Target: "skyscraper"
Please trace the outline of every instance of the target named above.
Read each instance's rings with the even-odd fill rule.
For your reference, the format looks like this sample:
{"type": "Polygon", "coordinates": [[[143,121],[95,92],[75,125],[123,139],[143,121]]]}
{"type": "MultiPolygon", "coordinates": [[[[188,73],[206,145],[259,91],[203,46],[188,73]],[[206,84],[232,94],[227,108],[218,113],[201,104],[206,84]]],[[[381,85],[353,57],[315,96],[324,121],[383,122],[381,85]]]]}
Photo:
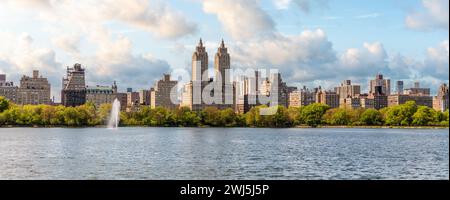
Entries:
{"type": "Polygon", "coordinates": [[[370,86],[369,91],[369,95],[374,96],[377,91],[377,86],[381,86],[381,90],[379,89],[378,88],[378,92],[382,92],[377,95],[384,95],[389,96],[391,92],[391,84],[390,79],[384,79],[383,75],[381,74],[377,74],[374,80],[371,80],[369,84],[370,86]]]}
{"type": "Polygon", "coordinates": [[[396,84],[396,94],[401,95],[403,94],[404,86],[404,82],[402,81],[397,81],[396,84]]]}
{"type": "Polygon", "coordinates": [[[230,56],[226,47],[223,40],[222,40],[220,45],[215,56],[214,66],[215,72],[215,77],[214,82],[215,80],[216,87],[220,91],[214,91],[214,95],[221,97],[217,103],[217,107],[220,109],[233,108],[233,100],[234,102],[233,94],[234,94],[233,90],[233,86],[230,80],[230,56]]]}
{"type": "Polygon", "coordinates": [[[207,54],[206,49],[203,45],[202,39],[201,38],[197,47],[196,46],[196,50],[193,54],[192,59],[192,81],[208,81],[208,52],[207,54]]]}

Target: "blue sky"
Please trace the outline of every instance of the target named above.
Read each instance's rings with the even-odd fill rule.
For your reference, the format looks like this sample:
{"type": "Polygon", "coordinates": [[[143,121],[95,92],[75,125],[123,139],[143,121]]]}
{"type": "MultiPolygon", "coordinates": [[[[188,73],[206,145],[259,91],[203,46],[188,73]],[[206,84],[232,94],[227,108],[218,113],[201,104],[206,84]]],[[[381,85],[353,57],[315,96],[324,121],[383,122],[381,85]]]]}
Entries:
{"type": "Polygon", "coordinates": [[[5,0],[0,3],[0,67],[0,73],[6,73],[9,79],[17,83],[22,74],[30,74],[33,69],[40,69],[43,75],[49,77],[54,95],[57,99],[65,66],[79,62],[88,68],[88,84],[110,85],[116,79],[120,88],[148,89],[165,73],[178,69],[190,69],[190,61],[194,47],[201,36],[206,42],[211,62],[219,42],[223,37],[231,54],[233,68],[257,67],[278,68],[283,74],[283,78],[293,85],[322,86],[330,89],[343,80],[349,78],[365,87],[369,79],[379,71],[392,79],[406,81],[406,85],[418,80],[435,91],[440,84],[448,81],[448,0],[263,0],[130,0],[124,1],[101,0],[97,1],[37,0],[5,0]]]}

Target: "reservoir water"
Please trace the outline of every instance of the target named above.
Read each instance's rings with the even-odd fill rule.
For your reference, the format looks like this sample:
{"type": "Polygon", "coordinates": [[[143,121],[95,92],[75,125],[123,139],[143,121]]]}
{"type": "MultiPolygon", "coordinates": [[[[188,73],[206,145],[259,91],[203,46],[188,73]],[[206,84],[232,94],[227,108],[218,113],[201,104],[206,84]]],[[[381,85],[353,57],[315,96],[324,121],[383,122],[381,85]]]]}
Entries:
{"type": "Polygon", "coordinates": [[[116,130],[96,128],[70,129],[57,128],[0,128],[0,179],[165,179],[268,179],[272,180],[283,179],[418,179],[449,179],[449,129],[286,129],[216,128],[120,128],[116,130]]]}

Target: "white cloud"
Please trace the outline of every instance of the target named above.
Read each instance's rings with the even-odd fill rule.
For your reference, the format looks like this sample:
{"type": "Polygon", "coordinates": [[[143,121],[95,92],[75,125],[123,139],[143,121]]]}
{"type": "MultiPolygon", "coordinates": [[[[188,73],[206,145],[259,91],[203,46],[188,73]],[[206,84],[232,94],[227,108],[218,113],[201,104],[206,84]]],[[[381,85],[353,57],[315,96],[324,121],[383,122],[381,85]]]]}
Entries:
{"type": "Polygon", "coordinates": [[[381,70],[385,68],[388,56],[383,46],[379,41],[374,43],[364,43],[363,48],[359,49],[353,48],[347,49],[341,57],[341,66],[345,69],[349,71],[353,71],[355,73],[364,73],[373,74],[377,72],[377,70],[381,70]]]}
{"type": "Polygon", "coordinates": [[[8,0],[5,5],[11,5],[17,7],[30,8],[28,9],[42,8],[39,12],[42,19],[56,22],[67,21],[78,24],[96,24],[99,26],[111,21],[117,21],[152,33],[158,37],[172,39],[181,37],[192,34],[197,31],[197,25],[187,20],[183,14],[173,9],[166,4],[156,0],[149,1],[147,0],[123,0],[119,1],[113,0],[99,0],[95,1],[85,0],[74,1],[62,0],[34,0],[30,1],[24,0],[16,1],[8,0]]]}
{"type": "Polygon", "coordinates": [[[422,72],[430,75],[435,77],[436,78],[447,80],[449,79],[449,40],[444,40],[446,41],[442,41],[439,45],[435,47],[431,47],[427,49],[427,56],[424,63],[424,67],[422,68],[422,72]]]}
{"type": "Polygon", "coordinates": [[[289,6],[292,0],[273,0],[274,3],[277,9],[287,9],[289,6]]]}
{"type": "Polygon", "coordinates": [[[277,9],[287,9],[293,4],[297,7],[302,11],[306,13],[309,13],[311,10],[312,5],[315,4],[319,7],[321,8],[326,7],[328,7],[328,1],[330,0],[273,0],[273,2],[277,9]]]}
{"type": "Polygon", "coordinates": [[[248,0],[244,1],[238,0],[203,0],[203,9],[206,13],[215,14],[219,20],[222,24],[226,32],[230,34],[233,38],[237,40],[254,38],[258,36],[267,34],[272,32],[274,28],[274,23],[268,14],[262,10],[262,9],[259,5],[259,0],[248,0]]]}
{"type": "Polygon", "coordinates": [[[417,30],[424,30],[443,29],[448,31],[449,27],[449,0],[422,0],[422,4],[424,9],[422,12],[415,11],[409,14],[406,18],[406,24],[409,28],[417,30]]]}
{"type": "Polygon", "coordinates": [[[61,35],[63,36],[59,36],[52,39],[52,43],[56,46],[62,49],[68,53],[73,54],[80,54],[79,45],[81,38],[81,36],[79,35],[61,35]]]}

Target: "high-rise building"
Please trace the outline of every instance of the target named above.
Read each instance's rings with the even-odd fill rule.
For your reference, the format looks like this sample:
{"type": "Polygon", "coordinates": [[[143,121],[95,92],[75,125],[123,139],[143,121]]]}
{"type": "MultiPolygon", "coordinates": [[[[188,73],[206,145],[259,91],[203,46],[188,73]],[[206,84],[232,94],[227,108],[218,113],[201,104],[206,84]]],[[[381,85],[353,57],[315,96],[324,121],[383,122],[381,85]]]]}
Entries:
{"type": "Polygon", "coordinates": [[[420,82],[415,82],[413,88],[406,89],[404,92],[406,95],[415,96],[430,96],[431,92],[430,88],[421,88],[420,86],[420,82]]]}
{"type": "Polygon", "coordinates": [[[140,90],[139,93],[139,101],[141,105],[151,105],[151,90],[140,90]]]}
{"type": "Polygon", "coordinates": [[[33,76],[31,77],[25,75],[21,78],[19,87],[15,86],[13,82],[6,82],[6,75],[0,75],[0,96],[3,96],[16,104],[22,105],[26,105],[30,104],[32,105],[45,104],[51,104],[52,102],[50,95],[51,91],[50,85],[47,79],[39,75],[39,70],[33,70],[33,76]]]}
{"type": "Polygon", "coordinates": [[[289,107],[299,107],[306,106],[312,104],[316,102],[316,93],[314,90],[310,90],[304,86],[303,88],[299,90],[295,90],[289,93],[289,107]]]}
{"type": "Polygon", "coordinates": [[[86,96],[85,73],[85,69],[81,68],[81,64],[76,63],[72,68],[67,67],[67,73],[66,77],[63,77],[62,82],[61,103],[65,106],[76,106],[83,105],[86,101],[86,96]]]}
{"type": "Polygon", "coordinates": [[[203,45],[202,39],[201,38],[197,47],[196,46],[196,50],[193,54],[192,59],[192,81],[201,81],[199,82],[206,81],[206,83],[209,79],[208,70],[208,52],[207,54],[206,49],[203,45]]]}
{"type": "Polygon", "coordinates": [[[442,111],[443,112],[449,109],[449,87],[446,85],[448,84],[442,84],[439,88],[439,90],[437,96],[433,97],[433,108],[438,111],[442,111]]]}
{"type": "MultiPolygon", "coordinates": [[[[201,38],[192,57],[192,80],[183,87],[182,101],[181,104],[182,106],[187,107],[194,111],[199,111],[205,108],[205,104],[204,104],[202,96],[203,90],[210,82],[208,72],[208,54],[201,38]]],[[[153,101],[155,99],[152,97],[153,101]]]]}
{"type": "Polygon", "coordinates": [[[335,91],[339,96],[341,99],[350,98],[355,98],[359,96],[361,92],[361,86],[359,85],[352,85],[352,84],[351,80],[344,80],[339,87],[335,87],[335,91]]]}
{"type": "MultiPolygon", "coordinates": [[[[131,90],[131,92],[127,92],[126,95],[127,93],[127,107],[131,107],[136,106],[138,107],[140,104],[139,96],[139,92],[134,92],[131,90]]],[[[126,90],[129,91],[130,91],[130,90],[126,90]]],[[[130,89],[129,87],[128,89],[130,89]]]]}
{"type": "Polygon", "coordinates": [[[254,76],[247,76],[241,75],[235,85],[235,111],[238,113],[246,113],[252,108],[259,105],[258,94],[260,94],[259,86],[261,83],[261,72],[256,70],[255,71],[254,76]]]}
{"type": "Polygon", "coordinates": [[[33,76],[31,77],[25,75],[21,78],[20,82],[20,86],[17,91],[17,96],[16,103],[19,104],[25,105],[29,104],[33,105],[44,104],[50,104],[52,103],[50,95],[51,91],[51,87],[47,79],[39,75],[39,70],[33,70],[33,76]]]}
{"type": "Polygon", "coordinates": [[[379,86],[381,87],[381,91],[377,91],[383,95],[389,96],[391,93],[391,84],[390,79],[384,79],[384,78],[382,74],[377,74],[375,78],[375,80],[371,80],[369,83],[369,95],[374,95],[376,91],[376,87],[379,86]]]}
{"type": "Polygon", "coordinates": [[[220,96],[219,102],[217,104],[218,109],[234,108],[234,94],[233,89],[234,91],[233,85],[230,79],[230,56],[223,40],[222,39],[220,47],[217,50],[215,57],[214,67],[215,71],[215,77],[214,81],[217,86],[216,88],[220,90],[218,91],[214,90],[214,96],[220,96]]]}
{"type": "Polygon", "coordinates": [[[404,82],[402,81],[397,81],[396,84],[396,94],[401,95],[404,93],[404,82]]]}
{"type": "Polygon", "coordinates": [[[323,88],[319,87],[316,93],[316,103],[326,104],[332,108],[338,108],[339,106],[339,96],[336,92],[332,91],[326,91],[321,89],[323,88]]]}
{"type": "Polygon", "coordinates": [[[163,79],[158,81],[155,86],[153,91],[152,89],[151,94],[151,107],[154,108],[159,107],[163,107],[169,109],[175,109],[177,108],[179,104],[177,101],[177,87],[178,81],[174,81],[170,80],[170,75],[165,73],[163,79]]]}

